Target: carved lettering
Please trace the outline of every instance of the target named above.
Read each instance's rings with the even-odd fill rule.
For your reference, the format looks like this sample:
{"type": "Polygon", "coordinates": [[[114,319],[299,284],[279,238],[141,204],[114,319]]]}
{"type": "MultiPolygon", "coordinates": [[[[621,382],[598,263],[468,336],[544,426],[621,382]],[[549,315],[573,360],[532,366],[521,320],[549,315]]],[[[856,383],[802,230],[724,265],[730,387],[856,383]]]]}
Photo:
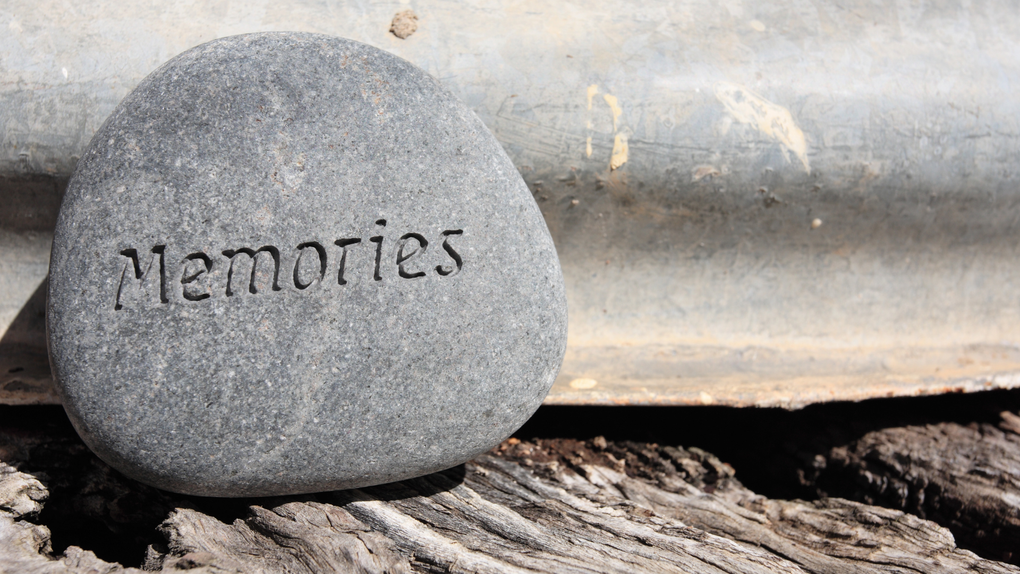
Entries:
{"type": "Polygon", "coordinates": [[[442,248],[455,263],[455,268],[441,265],[436,267],[437,273],[442,276],[451,276],[457,274],[463,268],[463,259],[456,250],[448,243],[451,236],[463,235],[463,230],[446,230],[441,233],[443,240],[442,248]]]}
{"type": "MultiPolygon", "coordinates": [[[[165,245],[155,245],[148,260],[135,249],[124,249],[118,253],[127,258],[122,269],[116,293],[115,311],[135,306],[169,303],[166,282],[165,245]]],[[[283,291],[280,285],[281,252],[275,245],[264,245],[256,249],[247,247],[223,250],[221,255],[227,258],[225,294],[229,298],[246,290],[252,294],[283,291]]],[[[223,273],[212,273],[217,264],[206,252],[196,251],[184,257],[170,273],[180,273],[181,295],[184,301],[198,302],[211,298],[223,273]]],[[[316,283],[325,285],[329,256],[326,248],[319,242],[311,241],[297,244],[292,273],[294,288],[298,291],[306,291],[316,283]]],[[[438,255],[425,256],[430,242],[423,234],[408,231],[397,241],[395,262],[398,276],[404,279],[426,278],[430,261],[438,255]]],[[[463,229],[441,231],[443,253],[450,260],[433,268],[440,277],[450,277],[462,271],[464,260],[450,242],[454,237],[463,235],[463,229]]],[[[332,242],[341,249],[336,273],[337,285],[348,285],[348,256],[354,247],[362,242],[362,237],[347,237],[332,242]]],[[[374,244],[372,280],[383,281],[383,234],[387,221],[381,218],[375,222],[381,232],[367,239],[374,244]]],[[[367,253],[359,258],[370,259],[367,253]]]]}
{"type": "Polygon", "coordinates": [[[335,241],[335,244],[342,248],[342,253],[339,263],[338,278],[338,285],[346,285],[347,281],[344,279],[344,275],[348,251],[348,247],[350,247],[361,242],[361,238],[348,238],[335,241]]]}
{"type": "Polygon", "coordinates": [[[206,299],[211,296],[208,286],[202,286],[203,275],[207,275],[212,270],[213,262],[211,258],[203,252],[196,252],[185,257],[183,264],[184,268],[181,279],[181,283],[183,287],[183,296],[186,300],[193,301],[198,301],[206,299]]]}
{"type": "Polygon", "coordinates": [[[401,237],[398,246],[396,261],[399,277],[411,279],[425,276],[425,271],[411,272],[407,271],[404,266],[409,259],[419,254],[424,255],[428,245],[428,241],[421,235],[416,233],[407,233],[401,237]],[[413,250],[405,254],[405,249],[411,240],[415,241],[417,245],[413,250]]]}
{"type": "Polygon", "coordinates": [[[233,289],[233,279],[236,261],[235,257],[240,254],[247,255],[251,262],[251,271],[248,289],[250,293],[254,294],[258,293],[257,281],[258,277],[257,273],[258,269],[259,254],[264,253],[271,255],[274,262],[274,269],[272,277],[271,287],[272,291],[280,291],[281,289],[278,282],[280,266],[280,252],[275,246],[263,246],[257,250],[253,250],[249,248],[242,248],[235,250],[224,250],[222,254],[230,259],[230,266],[228,270],[226,292],[227,297],[234,296],[237,292],[233,289]]]}
{"type": "MultiPolygon", "coordinates": [[[[379,235],[371,238],[368,240],[377,244],[375,261],[375,265],[373,277],[375,281],[380,281],[382,278],[380,274],[381,259],[382,259],[383,236],[379,235]]],[[[380,226],[384,228],[386,225],[386,219],[381,219],[376,221],[376,225],[380,226]]]]}
{"type": "Polygon", "coordinates": [[[325,248],[320,244],[316,242],[307,242],[297,246],[299,254],[295,263],[293,274],[294,286],[300,290],[306,289],[316,282],[321,282],[325,276],[327,264],[327,256],[325,248]],[[314,252],[316,256],[316,261],[307,255],[314,252]],[[302,275],[305,277],[312,276],[307,281],[302,279],[302,275]],[[302,265],[303,260],[307,263],[302,265]],[[310,270],[309,266],[313,266],[310,270]]]}
{"type": "Polygon", "coordinates": [[[123,249],[119,254],[129,259],[123,267],[116,297],[115,310],[122,310],[126,304],[136,304],[140,302],[151,301],[150,292],[157,288],[153,285],[158,281],[159,299],[160,303],[167,303],[164,256],[165,245],[157,245],[151,249],[152,254],[144,271],[142,270],[137,249],[123,249]],[[153,270],[158,258],[158,268],[153,270]]]}

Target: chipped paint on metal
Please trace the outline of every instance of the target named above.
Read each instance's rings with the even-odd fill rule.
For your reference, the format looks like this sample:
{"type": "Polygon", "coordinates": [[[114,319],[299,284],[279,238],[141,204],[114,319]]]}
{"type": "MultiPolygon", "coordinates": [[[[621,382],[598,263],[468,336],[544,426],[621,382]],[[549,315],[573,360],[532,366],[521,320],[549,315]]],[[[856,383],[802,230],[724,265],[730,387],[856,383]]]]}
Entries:
{"type": "Polygon", "coordinates": [[[591,389],[597,386],[599,384],[596,380],[589,378],[577,378],[570,381],[569,386],[573,389],[577,389],[582,390],[591,389]]]}
{"type": "Polygon", "coordinates": [[[618,169],[628,161],[628,149],[627,136],[624,134],[616,134],[610,162],[610,171],[618,169]]]}
{"type": "Polygon", "coordinates": [[[618,128],[618,119],[622,114],[622,110],[618,102],[618,97],[608,94],[602,96],[610,108],[613,116],[613,127],[614,133],[618,128]]]}
{"type": "Polygon", "coordinates": [[[811,171],[807,154],[806,139],[803,132],[796,124],[789,110],[764,98],[743,86],[729,82],[720,82],[715,87],[715,94],[717,98],[737,121],[755,127],[759,132],[782,145],[785,157],[789,162],[791,153],[797,157],[807,172],[811,171]]]}
{"type": "Polygon", "coordinates": [[[696,182],[707,177],[716,177],[721,175],[721,173],[718,169],[711,165],[698,165],[692,171],[692,182],[696,182]]]}

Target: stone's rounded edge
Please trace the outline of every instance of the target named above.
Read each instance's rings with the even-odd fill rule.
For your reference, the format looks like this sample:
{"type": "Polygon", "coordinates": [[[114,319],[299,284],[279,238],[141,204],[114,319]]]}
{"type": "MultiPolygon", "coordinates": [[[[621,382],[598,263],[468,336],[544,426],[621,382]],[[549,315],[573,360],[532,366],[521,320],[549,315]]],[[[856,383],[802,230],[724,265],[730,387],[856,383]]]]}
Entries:
{"type": "Polygon", "coordinates": [[[389,484],[447,470],[464,464],[491,450],[514,434],[510,433],[507,437],[488,448],[435,465],[422,471],[398,473],[382,478],[340,481],[324,481],[312,483],[288,483],[284,488],[260,487],[240,487],[228,484],[215,486],[199,482],[188,482],[176,478],[172,481],[163,481],[148,476],[144,473],[133,474],[114,464],[116,457],[103,456],[96,452],[98,457],[130,478],[166,491],[184,495],[212,498],[241,498],[302,495],[371,487],[383,484],[389,484]]]}
{"type": "MultiPolygon", "coordinates": [[[[317,34],[296,34],[305,37],[347,42],[400,62],[430,79],[436,90],[458,104],[464,118],[470,122],[472,128],[485,136],[507,175],[513,178],[509,186],[528,207],[540,233],[542,246],[538,250],[546,253],[554,292],[551,297],[556,303],[551,310],[553,321],[551,336],[560,343],[549,353],[549,368],[541,385],[545,389],[519,404],[527,414],[504,423],[501,435],[493,437],[485,447],[459,452],[418,471],[392,473],[367,479],[326,481],[318,480],[291,482],[284,488],[249,487],[227,483],[211,485],[201,479],[193,480],[183,474],[168,475],[155,473],[140,466],[136,458],[106,447],[109,442],[103,430],[98,430],[89,422],[94,413],[82,412],[82,404],[64,400],[65,408],[72,423],[83,439],[99,457],[127,475],[160,488],[185,494],[229,497],[282,495],[361,487],[404,479],[456,466],[495,446],[525,423],[539,406],[553,384],[566,348],[567,315],[565,290],[560,267],[550,233],[527,187],[505,152],[479,118],[430,76],[398,57],[361,43],[317,34]]],[[[54,337],[69,337],[67,309],[57,309],[65,301],[75,298],[73,281],[61,282],[62,272],[70,272],[66,265],[65,252],[82,246],[55,239],[51,260],[51,276],[57,278],[49,285],[47,336],[54,379],[63,381],[64,374],[60,367],[67,364],[67,359],[61,357],[62,343],[54,337]],[[54,325],[60,333],[53,334],[54,325]]],[[[108,129],[130,107],[134,97],[148,87],[151,79],[178,62],[179,55],[166,63],[150,75],[117,109],[96,133],[71,181],[58,218],[57,237],[73,237],[72,229],[77,223],[70,222],[67,213],[77,202],[84,201],[80,196],[87,184],[81,181],[80,174],[88,170],[93,162],[102,161],[101,153],[108,129]]],[[[260,35],[247,34],[214,40],[185,52],[182,56],[203,48],[260,35]]],[[[66,396],[63,384],[56,384],[62,398],[66,396]]],[[[269,33],[284,38],[288,33],[269,33]]]]}
{"type": "MultiPolygon", "coordinates": [[[[551,266],[552,282],[556,291],[553,297],[555,301],[554,309],[557,313],[558,327],[553,334],[558,342],[558,349],[554,355],[553,366],[548,373],[545,387],[529,409],[529,414],[489,448],[484,449],[456,464],[461,464],[488,451],[509,438],[530,419],[542,404],[551,391],[559,374],[566,355],[568,333],[569,311],[566,293],[566,286],[558,253],[548,224],[527,184],[503,146],[477,114],[465,106],[462,106],[469,122],[473,122],[479,132],[486,134],[495,145],[494,154],[498,157],[507,173],[513,174],[516,191],[530,210],[541,231],[541,237],[549,254],[548,261],[551,266]]],[[[436,81],[437,88],[459,103],[455,95],[436,81]]]]}
{"type": "MultiPolygon", "coordinates": [[[[79,173],[78,169],[94,149],[95,135],[79,159],[75,169],[70,178],[57,215],[48,268],[45,321],[47,357],[50,365],[53,390],[73,427],[83,441],[101,460],[115,466],[99,442],[95,439],[86,423],[87,419],[66,396],[64,383],[65,375],[62,367],[67,362],[60,357],[66,346],[59,341],[55,341],[55,337],[62,336],[63,330],[60,326],[64,320],[61,302],[64,297],[59,280],[55,282],[54,277],[60,277],[63,272],[63,267],[60,262],[64,260],[65,244],[57,239],[69,233],[67,218],[73,203],[72,190],[78,189],[79,173]]],[[[112,119],[113,114],[103,122],[96,134],[101,134],[112,119]]]]}

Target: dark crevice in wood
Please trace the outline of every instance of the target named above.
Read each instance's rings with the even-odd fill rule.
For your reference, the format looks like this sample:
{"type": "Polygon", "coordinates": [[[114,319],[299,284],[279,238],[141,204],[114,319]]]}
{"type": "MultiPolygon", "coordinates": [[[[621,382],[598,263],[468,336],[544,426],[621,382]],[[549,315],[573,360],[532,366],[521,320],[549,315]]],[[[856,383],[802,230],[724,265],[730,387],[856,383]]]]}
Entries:
{"type": "Polygon", "coordinates": [[[163,541],[155,529],[175,506],[184,503],[163,492],[127,479],[97,459],[80,440],[59,406],[0,407],[0,460],[17,465],[20,469],[38,476],[50,491],[49,499],[34,522],[46,525],[52,533],[51,545],[55,553],[62,553],[69,546],[85,547],[107,561],[139,566],[147,544],[163,541]]]}
{"type": "Polygon", "coordinates": [[[773,498],[818,498],[814,486],[802,482],[800,475],[815,462],[815,455],[827,453],[831,448],[852,443],[872,431],[901,426],[947,423],[969,424],[978,423],[998,424],[1000,411],[1020,412],[1020,390],[869,400],[856,403],[841,402],[812,405],[800,410],[714,407],[595,407],[543,406],[528,423],[514,435],[520,438],[542,438],[565,437],[589,439],[599,436],[615,441],[634,441],[699,447],[714,454],[734,467],[745,484],[754,491],[773,498]]]}

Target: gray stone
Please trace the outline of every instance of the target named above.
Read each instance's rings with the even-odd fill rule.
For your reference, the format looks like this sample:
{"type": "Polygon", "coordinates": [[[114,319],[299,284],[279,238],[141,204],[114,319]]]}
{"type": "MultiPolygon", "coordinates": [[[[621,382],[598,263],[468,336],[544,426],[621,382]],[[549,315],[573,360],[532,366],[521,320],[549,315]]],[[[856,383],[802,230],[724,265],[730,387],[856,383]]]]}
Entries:
{"type": "Polygon", "coordinates": [[[101,458],[131,477],[171,491],[212,496],[274,495],[356,487],[402,479],[454,466],[491,448],[525,422],[539,405],[557,374],[566,344],[566,301],[555,248],[531,194],[502,149],[478,118],[422,71],[394,56],[355,42],[311,34],[273,33],[223,38],[187,51],[158,69],[122,102],[93,138],[76,169],[58,218],[50,270],[48,324],[52,368],[66,411],[83,439],[101,458]]]}

